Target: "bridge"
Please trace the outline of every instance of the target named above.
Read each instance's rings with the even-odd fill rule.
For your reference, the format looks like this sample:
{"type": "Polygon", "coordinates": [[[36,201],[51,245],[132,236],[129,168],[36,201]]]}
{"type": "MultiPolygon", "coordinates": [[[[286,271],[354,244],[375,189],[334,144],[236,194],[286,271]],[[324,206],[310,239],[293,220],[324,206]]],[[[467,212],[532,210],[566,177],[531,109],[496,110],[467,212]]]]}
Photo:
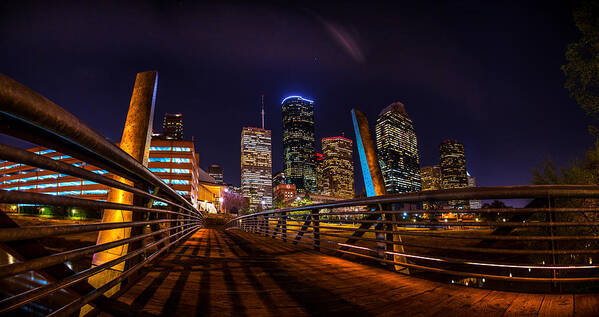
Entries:
{"type": "Polygon", "coordinates": [[[6,144],[0,144],[0,159],[60,173],[111,187],[108,201],[103,201],[17,190],[0,190],[0,205],[31,204],[47,206],[103,208],[103,221],[83,224],[20,225],[4,208],[0,214],[0,246],[10,260],[0,264],[0,314],[149,316],[158,315],[333,315],[446,316],[599,316],[599,267],[592,262],[599,250],[597,230],[599,187],[570,185],[485,187],[386,195],[249,214],[217,222],[188,201],[142,165],[149,125],[133,124],[151,120],[157,77],[153,74],[138,75],[127,120],[130,145],[118,147],[59,106],[8,77],[0,75],[0,132],[64,153],[111,172],[113,178],[6,144]],[[474,200],[517,199],[525,201],[524,207],[489,209],[440,209],[441,202],[474,200]],[[98,232],[97,243],[84,246],[65,244],[59,248],[48,247],[45,240],[98,232]],[[72,266],[75,260],[89,261],[84,268],[72,266]]]}

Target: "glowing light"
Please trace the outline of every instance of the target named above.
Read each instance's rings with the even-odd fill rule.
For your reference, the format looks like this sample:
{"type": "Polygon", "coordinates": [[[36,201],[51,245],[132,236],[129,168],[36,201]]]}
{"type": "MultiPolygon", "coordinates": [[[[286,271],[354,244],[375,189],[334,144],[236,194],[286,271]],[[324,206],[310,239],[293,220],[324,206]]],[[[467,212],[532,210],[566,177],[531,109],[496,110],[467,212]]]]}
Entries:
{"type": "Polygon", "coordinates": [[[307,99],[302,97],[303,96],[289,96],[285,98],[281,101],[281,104],[283,104],[286,100],[294,98],[299,99],[303,101],[308,101],[306,102],[314,103],[314,101],[312,100],[307,99]]]}

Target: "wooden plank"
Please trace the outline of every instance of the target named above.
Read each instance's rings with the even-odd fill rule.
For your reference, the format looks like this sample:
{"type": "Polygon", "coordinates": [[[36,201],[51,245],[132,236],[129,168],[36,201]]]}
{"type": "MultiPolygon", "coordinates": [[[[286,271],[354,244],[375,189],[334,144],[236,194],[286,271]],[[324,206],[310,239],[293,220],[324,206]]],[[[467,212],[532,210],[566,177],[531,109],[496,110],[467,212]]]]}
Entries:
{"type": "Polygon", "coordinates": [[[516,298],[508,308],[504,316],[537,316],[542,303],[544,299],[544,295],[540,294],[519,294],[516,298]]]}
{"type": "Polygon", "coordinates": [[[574,298],[574,315],[578,317],[594,317],[599,316],[599,294],[576,294],[574,298]]]}
{"type": "MultiPolygon", "coordinates": [[[[516,293],[496,291],[490,291],[487,295],[474,303],[473,303],[471,307],[464,309],[465,315],[470,316],[484,316],[486,317],[503,316],[508,308],[514,301],[519,295],[516,293]]],[[[542,294],[541,297],[542,300],[542,294]]]]}
{"type": "Polygon", "coordinates": [[[544,299],[538,314],[539,317],[562,316],[564,317],[573,316],[574,312],[574,299],[573,295],[567,294],[562,294],[558,295],[545,295],[544,299]]]}

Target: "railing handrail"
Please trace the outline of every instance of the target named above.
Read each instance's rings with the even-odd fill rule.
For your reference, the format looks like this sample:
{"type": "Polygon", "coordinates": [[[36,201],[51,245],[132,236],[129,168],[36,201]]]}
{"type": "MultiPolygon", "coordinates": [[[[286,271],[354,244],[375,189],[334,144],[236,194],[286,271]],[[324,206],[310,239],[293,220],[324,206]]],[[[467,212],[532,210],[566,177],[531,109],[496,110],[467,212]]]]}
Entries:
{"type": "Polygon", "coordinates": [[[564,198],[564,197],[571,198],[587,197],[599,198],[599,186],[593,185],[516,185],[514,186],[503,186],[473,187],[438,190],[425,191],[360,198],[326,203],[311,204],[299,207],[282,209],[276,209],[244,215],[234,218],[230,222],[249,217],[283,212],[287,213],[292,212],[320,209],[349,207],[378,204],[403,203],[410,203],[428,201],[466,200],[483,199],[511,199],[559,197],[564,198]]]}
{"type": "Polygon", "coordinates": [[[119,168],[131,175],[136,177],[160,188],[162,192],[176,199],[191,209],[197,211],[193,205],[132,157],[73,115],[61,107],[29,88],[0,73],[0,112],[24,123],[44,130],[67,141],[71,147],[78,150],[72,152],[72,157],[77,157],[77,153],[93,153],[95,157],[113,168],[112,172],[119,174],[119,168]]]}

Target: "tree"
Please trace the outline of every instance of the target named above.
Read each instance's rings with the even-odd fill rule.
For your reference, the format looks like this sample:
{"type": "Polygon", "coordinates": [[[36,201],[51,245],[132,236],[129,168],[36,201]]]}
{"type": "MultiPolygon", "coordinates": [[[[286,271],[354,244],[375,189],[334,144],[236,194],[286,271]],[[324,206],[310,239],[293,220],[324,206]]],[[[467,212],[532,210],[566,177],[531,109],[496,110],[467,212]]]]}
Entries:
{"type": "MultiPolygon", "coordinates": [[[[583,0],[580,5],[573,11],[574,20],[582,35],[579,41],[569,44],[565,55],[567,63],[561,67],[566,77],[565,87],[569,90],[571,97],[575,99],[580,106],[594,119],[599,120],[599,2],[591,0],[583,0]]],[[[595,137],[599,137],[599,129],[593,126],[588,128],[595,137]]]]}

